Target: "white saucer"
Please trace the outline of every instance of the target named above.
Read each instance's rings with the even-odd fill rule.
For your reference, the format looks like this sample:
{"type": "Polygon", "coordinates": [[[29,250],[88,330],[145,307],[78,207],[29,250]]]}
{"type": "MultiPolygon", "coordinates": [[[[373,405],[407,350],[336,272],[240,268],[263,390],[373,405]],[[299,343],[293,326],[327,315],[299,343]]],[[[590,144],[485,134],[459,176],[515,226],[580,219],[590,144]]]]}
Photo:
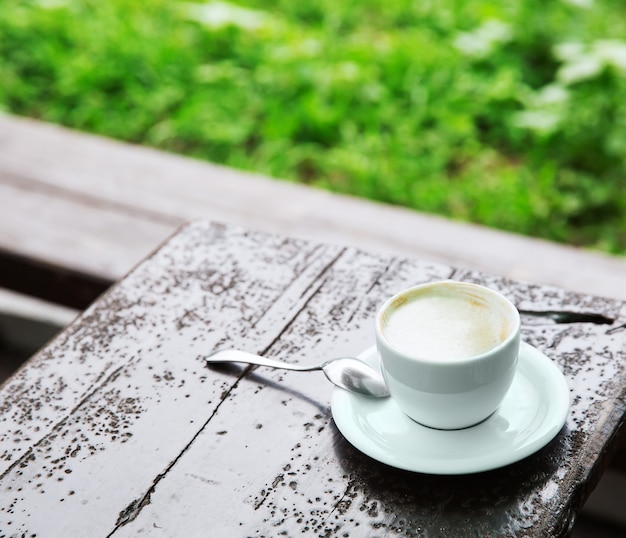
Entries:
{"type": "MultiPolygon", "coordinates": [[[[564,425],[569,409],[569,390],[562,374],[549,358],[532,346],[521,343],[518,370],[511,387],[499,409],[485,421],[471,428],[449,431],[432,429],[418,424],[403,414],[391,398],[378,399],[364,396],[336,388],[333,393],[331,407],[334,420],[339,430],[352,445],[372,458],[394,467],[410,471],[433,474],[465,474],[485,471],[501,467],[520,460],[536,452],[554,438],[564,425]]],[[[378,369],[379,362],[376,350],[373,346],[358,357],[378,369]]]]}

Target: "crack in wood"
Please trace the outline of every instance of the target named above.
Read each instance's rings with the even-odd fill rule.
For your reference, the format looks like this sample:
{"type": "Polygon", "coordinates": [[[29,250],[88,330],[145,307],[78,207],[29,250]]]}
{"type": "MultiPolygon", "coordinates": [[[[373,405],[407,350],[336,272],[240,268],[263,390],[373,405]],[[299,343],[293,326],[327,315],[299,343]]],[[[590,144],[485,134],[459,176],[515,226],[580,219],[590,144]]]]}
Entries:
{"type": "Polygon", "coordinates": [[[265,490],[264,488],[261,493],[261,499],[257,502],[255,503],[254,508],[255,511],[259,509],[265,502],[269,496],[271,492],[271,489],[265,490]]]}
{"type": "Polygon", "coordinates": [[[545,318],[550,320],[558,324],[581,323],[606,324],[609,325],[614,323],[616,319],[594,312],[583,312],[547,310],[543,311],[525,310],[520,309],[519,314],[527,316],[545,318]]]}
{"type": "Polygon", "coordinates": [[[349,507],[352,503],[352,499],[350,497],[350,492],[354,489],[356,482],[354,479],[349,481],[345,489],[341,495],[339,499],[323,520],[323,525],[338,509],[341,514],[346,512],[349,507]]]}
{"type": "MultiPolygon", "coordinates": [[[[330,266],[332,266],[347,249],[344,246],[340,251],[331,261],[331,262],[324,267],[316,277],[312,279],[310,283],[300,294],[301,299],[307,296],[310,290],[321,276],[326,273],[330,266]]],[[[296,277],[296,278],[300,276],[300,272],[296,277]]]]}
{"type": "Polygon", "coordinates": [[[163,472],[158,474],[153,480],[149,488],[142,496],[135,499],[125,508],[119,513],[118,518],[112,531],[105,538],[111,538],[120,528],[133,521],[138,517],[143,509],[151,503],[151,496],[155,491],[159,483],[175,466],[189,449],[215,416],[223,403],[227,400],[232,391],[237,387],[242,378],[246,375],[250,369],[248,366],[228,390],[224,392],[223,397],[213,410],[209,417],[173,460],[167,466],[163,472]]]}
{"type": "Polygon", "coordinates": [[[619,332],[621,330],[622,330],[626,329],[626,323],[619,325],[610,329],[606,331],[606,334],[609,335],[619,332]]]}
{"type": "MultiPolygon", "coordinates": [[[[273,303],[268,305],[268,306],[251,325],[250,328],[255,328],[274,307],[273,303]]],[[[285,286],[285,290],[289,289],[306,271],[305,269],[295,272],[294,276],[289,283],[285,286]]],[[[318,279],[320,275],[316,275],[300,294],[300,298],[305,297],[308,291],[318,279]]],[[[316,246],[310,254],[311,257],[315,252],[319,256],[321,256],[325,249],[321,246],[316,246]]],[[[322,269],[321,273],[325,272],[326,266],[322,269]]],[[[335,262],[336,258],[331,261],[331,265],[335,262]]]]}
{"type": "Polygon", "coordinates": [[[259,353],[262,355],[266,355],[273,346],[284,334],[288,330],[314,297],[319,293],[328,279],[324,277],[330,269],[348,249],[342,248],[337,255],[333,257],[329,263],[324,266],[316,276],[312,279],[312,283],[306,289],[310,290],[315,282],[319,282],[319,284],[304,301],[300,308],[292,316],[267,346],[259,353]]]}
{"type": "Polygon", "coordinates": [[[363,296],[351,313],[347,320],[347,324],[351,323],[358,312],[360,307],[363,303],[363,297],[367,297],[381,281],[382,277],[387,274],[392,266],[397,262],[399,258],[395,257],[390,260],[390,261],[384,268],[383,270],[379,272],[373,280],[371,284],[367,289],[363,295],[363,296]]]}

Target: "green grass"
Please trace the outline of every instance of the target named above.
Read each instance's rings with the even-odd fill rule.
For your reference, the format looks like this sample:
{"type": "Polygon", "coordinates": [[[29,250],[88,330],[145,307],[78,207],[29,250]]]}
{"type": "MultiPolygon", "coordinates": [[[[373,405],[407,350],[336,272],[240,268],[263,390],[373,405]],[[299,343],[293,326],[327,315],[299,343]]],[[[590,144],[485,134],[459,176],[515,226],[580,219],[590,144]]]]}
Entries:
{"type": "Polygon", "coordinates": [[[0,0],[0,109],[281,178],[521,233],[626,254],[626,4],[617,0],[557,1],[419,0],[249,0],[200,4],[161,0],[38,1],[0,0]]]}

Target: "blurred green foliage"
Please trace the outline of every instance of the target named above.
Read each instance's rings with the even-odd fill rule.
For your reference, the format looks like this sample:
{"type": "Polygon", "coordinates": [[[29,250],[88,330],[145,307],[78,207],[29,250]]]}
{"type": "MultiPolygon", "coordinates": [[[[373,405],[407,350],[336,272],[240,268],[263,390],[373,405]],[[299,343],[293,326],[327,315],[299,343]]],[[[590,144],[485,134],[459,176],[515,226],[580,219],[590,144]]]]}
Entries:
{"type": "Polygon", "coordinates": [[[265,174],[522,233],[626,254],[626,5],[620,0],[572,0],[503,2],[494,0],[243,0],[236,2],[187,3],[170,0],[0,0],[0,109],[265,174]]]}

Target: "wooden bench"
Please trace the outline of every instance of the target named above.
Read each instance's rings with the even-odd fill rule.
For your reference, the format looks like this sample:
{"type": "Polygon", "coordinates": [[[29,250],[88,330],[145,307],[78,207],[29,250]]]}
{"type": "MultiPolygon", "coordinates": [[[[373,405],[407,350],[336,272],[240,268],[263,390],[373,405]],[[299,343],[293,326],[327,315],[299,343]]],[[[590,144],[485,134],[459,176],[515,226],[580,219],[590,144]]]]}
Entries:
{"type": "Polygon", "coordinates": [[[271,179],[141,147],[126,144],[27,119],[0,114],[0,285],[78,308],[84,308],[111,283],[124,275],[141,259],[187,221],[201,218],[335,244],[342,244],[470,268],[537,283],[557,285],[573,291],[626,299],[626,260],[432,216],[271,179]]]}

